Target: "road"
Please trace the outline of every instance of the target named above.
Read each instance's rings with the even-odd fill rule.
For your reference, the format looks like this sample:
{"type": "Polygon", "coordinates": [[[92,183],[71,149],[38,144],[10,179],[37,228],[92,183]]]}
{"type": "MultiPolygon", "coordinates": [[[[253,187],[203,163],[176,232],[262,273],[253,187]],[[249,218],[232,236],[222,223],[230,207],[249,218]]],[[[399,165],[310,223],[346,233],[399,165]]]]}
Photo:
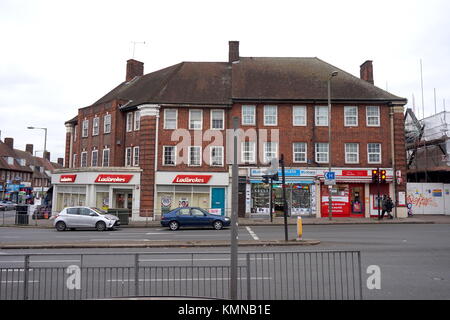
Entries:
{"type": "MultiPolygon", "coordinates": [[[[304,226],[304,238],[321,240],[321,244],[311,247],[246,247],[240,249],[240,253],[247,252],[333,250],[360,250],[363,274],[363,295],[365,299],[450,299],[450,224],[425,224],[415,225],[405,224],[403,225],[350,225],[304,226]],[[366,281],[370,275],[366,271],[370,265],[379,265],[381,272],[381,289],[369,290],[366,286],[366,281]]],[[[115,256],[106,256],[94,263],[101,265],[110,265],[114,263],[125,265],[132,265],[132,261],[128,261],[126,257],[121,257],[120,253],[140,252],[162,254],[142,257],[148,265],[179,265],[190,263],[192,257],[186,252],[207,253],[215,252],[217,255],[207,257],[198,255],[193,258],[196,265],[223,265],[228,263],[229,248],[185,248],[159,249],[89,249],[57,250],[0,250],[0,266],[22,266],[22,259],[6,256],[13,253],[72,253],[74,256],[49,256],[36,258],[33,263],[48,266],[78,264],[80,259],[74,253],[115,253],[115,256]]],[[[125,240],[132,241],[145,239],[152,241],[176,239],[177,240],[227,240],[231,237],[229,229],[219,231],[203,229],[187,229],[173,232],[160,228],[125,228],[112,232],[78,231],[58,232],[51,229],[7,228],[0,228],[0,243],[15,243],[35,241],[67,242],[107,240],[112,242],[125,240]]],[[[283,226],[239,227],[239,240],[250,240],[256,237],[262,240],[284,239],[283,226]]],[[[290,226],[290,238],[295,238],[295,228],[290,226]]],[[[90,263],[86,259],[83,265],[90,263]]]]}

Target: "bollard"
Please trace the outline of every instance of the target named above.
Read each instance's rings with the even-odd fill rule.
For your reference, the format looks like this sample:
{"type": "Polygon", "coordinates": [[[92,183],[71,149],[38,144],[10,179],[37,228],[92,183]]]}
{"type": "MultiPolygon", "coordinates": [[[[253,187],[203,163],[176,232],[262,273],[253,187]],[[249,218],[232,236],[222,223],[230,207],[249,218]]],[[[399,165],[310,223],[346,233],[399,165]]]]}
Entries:
{"type": "Polygon", "coordinates": [[[297,222],[297,241],[302,240],[302,219],[299,215],[298,217],[297,222]]]}

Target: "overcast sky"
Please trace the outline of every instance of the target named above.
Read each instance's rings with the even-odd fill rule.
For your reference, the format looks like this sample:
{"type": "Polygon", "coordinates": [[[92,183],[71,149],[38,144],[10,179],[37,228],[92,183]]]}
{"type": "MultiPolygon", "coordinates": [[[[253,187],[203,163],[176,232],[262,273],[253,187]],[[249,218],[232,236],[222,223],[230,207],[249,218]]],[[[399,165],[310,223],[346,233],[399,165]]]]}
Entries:
{"type": "Polygon", "coordinates": [[[80,0],[74,1],[0,0],[0,121],[1,139],[13,136],[16,149],[24,149],[27,143],[33,143],[35,150],[43,150],[44,130],[27,130],[26,126],[47,127],[48,131],[47,149],[51,152],[52,161],[64,156],[65,134],[64,122],[74,117],[78,108],[90,105],[125,79],[126,60],[133,56],[133,41],[146,43],[136,45],[134,58],[144,62],[145,74],[184,61],[228,61],[228,40],[240,40],[240,56],[318,57],[359,77],[359,66],[366,60],[373,60],[375,85],[407,99],[410,108],[414,93],[416,109],[422,118],[422,100],[420,80],[420,58],[423,63],[425,117],[435,113],[434,88],[436,89],[438,113],[443,110],[443,99],[450,110],[450,0],[405,1],[394,0],[362,1],[309,1],[233,1],[168,1],[118,1],[80,0]]]}

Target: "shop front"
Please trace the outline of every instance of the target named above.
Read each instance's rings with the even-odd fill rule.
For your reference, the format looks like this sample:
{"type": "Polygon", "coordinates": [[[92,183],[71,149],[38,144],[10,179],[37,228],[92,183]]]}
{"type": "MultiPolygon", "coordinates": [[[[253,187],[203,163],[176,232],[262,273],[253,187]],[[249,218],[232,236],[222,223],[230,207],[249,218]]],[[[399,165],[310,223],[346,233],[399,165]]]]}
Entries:
{"type": "MultiPolygon", "coordinates": [[[[285,170],[286,187],[286,199],[288,206],[288,215],[314,215],[316,210],[315,199],[315,187],[314,178],[316,174],[316,170],[288,169],[285,170]]],[[[246,203],[246,212],[251,216],[258,216],[269,215],[270,209],[270,184],[263,184],[262,177],[265,173],[265,169],[250,169],[250,179],[247,185],[248,189],[246,203]]],[[[272,209],[274,215],[283,215],[283,190],[281,182],[281,170],[279,170],[279,181],[274,181],[272,188],[272,209]]]]}
{"type": "Polygon", "coordinates": [[[86,170],[68,169],[56,170],[52,177],[52,183],[54,187],[52,201],[53,205],[52,210],[59,213],[63,208],[70,206],[84,206],[97,207],[104,210],[115,209],[128,209],[130,218],[134,214],[139,215],[140,197],[140,180],[141,170],[138,168],[108,168],[108,171],[100,170],[92,168],[83,168],[86,170]]]}
{"type": "Polygon", "coordinates": [[[218,172],[194,172],[190,173],[182,172],[166,172],[160,171],[156,173],[156,193],[155,212],[157,216],[179,207],[199,207],[205,209],[214,214],[229,215],[227,202],[229,181],[229,177],[228,173],[218,172]]]}
{"type": "Polygon", "coordinates": [[[378,190],[381,198],[383,194],[390,195],[392,186],[392,170],[386,169],[387,173],[387,183],[376,184],[372,184],[371,169],[333,169],[336,174],[336,184],[332,186],[325,185],[323,182],[323,173],[317,177],[321,180],[320,194],[321,204],[321,217],[329,217],[329,196],[331,192],[332,208],[332,217],[343,217],[362,218],[377,215],[378,208],[377,203],[378,190]]]}

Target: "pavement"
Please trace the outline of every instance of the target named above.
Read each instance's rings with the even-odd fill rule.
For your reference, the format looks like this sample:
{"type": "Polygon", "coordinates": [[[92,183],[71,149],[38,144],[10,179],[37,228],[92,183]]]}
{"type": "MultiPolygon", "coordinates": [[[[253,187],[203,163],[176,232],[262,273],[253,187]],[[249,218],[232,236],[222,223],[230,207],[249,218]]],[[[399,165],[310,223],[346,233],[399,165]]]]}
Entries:
{"type": "MultiPolygon", "coordinates": [[[[80,248],[169,248],[177,247],[179,248],[200,247],[230,247],[230,241],[218,240],[213,240],[173,240],[169,241],[165,240],[161,241],[156,240],[112,242],[107,241],[85,242],[56,242],[52,241],[23,243],[0,243],[0,249],[57,249],[80,248]]],[[[408,224],[450,224],[450,215],[414,215],[416,216],[400,219],[387,219],[379,220],[375,218],[334,218],[330,220],[327,218],[322,218],[302,217],[302,225],[364,225],[389,224],[393,225],[408,224]]],[[[253,240],[239,241],[239,246],[286,246],[315,245],[320,244],[320,240],[316,239],[306,239],[300,240],[292,239],[288,241],[272,240],[253,240]]],[[[269,219],[257,218],[239,218],[239,226],[276,226],[285,224],[283,217],[274,217],[272,223],[269,219]]],[[[53,228],[52,220],[30,220],[30,225],[18,225],[10,224],[0,225],[0,233],[1,227],[42,228],[53,228]]],[[[161,228],[160,221],[144,221],[142,222],[131,222],[127,225],[124,225],[120,228],[161,228]]],[[[289,217],[287,220],[288,225],[297,225],[297,217],[289,217]]]]}

